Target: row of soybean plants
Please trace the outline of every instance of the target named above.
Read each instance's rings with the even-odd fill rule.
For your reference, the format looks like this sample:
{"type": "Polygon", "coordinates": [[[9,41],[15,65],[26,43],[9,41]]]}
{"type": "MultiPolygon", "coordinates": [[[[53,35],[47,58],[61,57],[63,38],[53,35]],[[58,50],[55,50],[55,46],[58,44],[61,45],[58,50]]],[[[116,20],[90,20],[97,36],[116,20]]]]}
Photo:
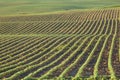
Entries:
{"type": "MultiPolygon", "coordinates": [[[[18,71],[18,69],[22,69],[23,67],[27,67],[28,65],[21,66],[24,64],[27,64],[29,62],[33,59],[33,60],[36,59],[37,55],[38,57],[44,55],[42,54],[47,53],[47,51],[51,50],[53,47],[57,45],[58,42],[59,44],[59,41],[62,41],[60,37],[56,38],[52,37],[53,38],[50,38],[46,39],[48,38],[41,39],[37,38],[29,40],[28,41],[26,44],[19,45],[23,47],[17,47],[14,49],[16,50],[12,49],[13,50],[11,53],[10,51],[12,50],[7,51],[6,54],[10,54],[11,57],[6,59],[7,60],[1,59],[1,64],[5,63],[3,64],[5,65],[1,65],[1,70],[0,68],[1,74],[0,72],[1,78],[5,76],[9,76],[13,74],[11,73],[10,75],[9,72],[13,72],[14,75],[15,72],[13,71],[18,71]],[[50,45],[54,42],[56,41],[57,42],[52,45],[50,45]],[[47,42],[48,42],[48,44],[44,44],[47,42]]],[[[6,57],[4,54],[2,58],[6,57]]],[[[32,63],[31,64],[32,66],[32,63]]]]}
{"type": "Polygon", "coordinates": [[[50,44],[47,40],[48,43],[47,44],[43,46],[41,45],[43,47],[41,52],[40,42],[38,45],[36,42],[36,47],[34,44],[33,46],[35,50],[34,49],[32,53],[30,50],[29,51],[28,49],[30,48],[26,49],[30,52],[29,53],[29,55],[28,53],[26,57],[26,55],[22,57],[24,57],[24,61],[23,58],[21,63],[21,61],[19,62],[16,63],[18,64],[14,64],[14,62],[14,61],[11,63],[11,62],[9,63],[12,64],[13,62],[14,65],[10,65],[8,68],[8,66],[7,66],[1,69],[3,70],[8,69],[10,70],[5,71],[0,74],[1,76],[6,75],[8,77],[12,76],[13,75],[14,77],[15,73],[15,72],[14,71],[18,72],[18,73],[15,74],[18,74],[19,73],[19,70],[25,68],[26,68],[26,70],[29,68],[26,67],[30,66],[29,69],[31,66],[31,69],[33,65],[34,67],[34,64],[41,63],[39,62],[44,61],[43,63],[43,65],[46,60],[46,58],[51,56],[51,58],[52,60],[52,57],[55,57],[53,56],[52,55],[53,51],[57,52],[60,50],[56,50],[56,46],[59,46],[59,43],[61,43],[61,45],[66,42],[67,42],[72,38],[57,37],[59,38],[55,38],[52,40],[50,40],[50,44]],[[9,72],[11,72],[10,75],[9,74],[8,76],[9,72]],[[38,49],[35,48],[38,47],[38,49]],[[54,41],[54,45],[53,43],[54,41]],[[27,61],[26,59],[27,57],[27,61]],[[12,68],[14,69],[11,69],[12,68]]]}

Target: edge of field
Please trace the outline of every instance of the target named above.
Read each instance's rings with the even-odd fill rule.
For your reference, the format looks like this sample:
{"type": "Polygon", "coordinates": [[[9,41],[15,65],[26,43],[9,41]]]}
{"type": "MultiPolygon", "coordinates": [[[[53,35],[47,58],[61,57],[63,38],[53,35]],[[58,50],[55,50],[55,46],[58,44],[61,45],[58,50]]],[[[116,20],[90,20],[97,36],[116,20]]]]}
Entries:
{"type": "Polygon", "coordinates": [[[117,8],[120,9],[119,5],[118,7],[108,7],[98,8],[84,9],[78,9],[64,10],[58,11],[48,12],[40,13],[26,14],[20,14],[6,15],[0,15],[0,17],[11,17],[24,16],[35,16],[44,15],[55,14],[59,14],[72,12],[82,11],[80,12],[89,11],[94,11],[102,9],[108,9],[106,10],[111,9],[117,8]]]}

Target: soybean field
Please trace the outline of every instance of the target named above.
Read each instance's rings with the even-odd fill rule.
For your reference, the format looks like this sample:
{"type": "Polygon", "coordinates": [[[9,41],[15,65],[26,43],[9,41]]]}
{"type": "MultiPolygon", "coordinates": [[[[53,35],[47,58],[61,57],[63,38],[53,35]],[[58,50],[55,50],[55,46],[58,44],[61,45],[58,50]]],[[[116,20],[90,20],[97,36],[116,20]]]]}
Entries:
{"type": "Polygon", "coordinates": [[[104,8],[102,9],[77,10],[72,10],[64,12],[58,13],[43,14],[39,15],[17,16],[1,16],[0,19],[0,80],[80,80],[84,79],[99,80],[119,80],[120,78],[120,8],[104,8]]]}

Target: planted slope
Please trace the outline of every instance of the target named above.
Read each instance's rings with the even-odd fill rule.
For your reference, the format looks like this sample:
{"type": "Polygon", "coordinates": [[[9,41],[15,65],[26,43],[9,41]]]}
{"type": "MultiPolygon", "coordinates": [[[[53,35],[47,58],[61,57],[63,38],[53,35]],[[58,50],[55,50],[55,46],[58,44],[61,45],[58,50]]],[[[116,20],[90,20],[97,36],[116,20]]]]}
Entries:
{"type": "Polygon", "coordinates": [[[120,14],[120,9],[118,8],[113,8],[111,9],[104,9],[84,11],[74,11],[70,13],[65,12],[65,13],[54,14],[34,16],[25,16],[5,17],[1,17],[0,20],[0,79],[11,79],[9,80],[25,79],[23,80],[30,78],[43,80],[41,79],[62,78],[68,78],[72,77],[76,79],[77,78],[83,78],[81,77],[88,78],[98,78],[103,77],[115,79],[120,78],[120,43],[119,39],[120,37],[120,20],[119,22],[120,14]]]}

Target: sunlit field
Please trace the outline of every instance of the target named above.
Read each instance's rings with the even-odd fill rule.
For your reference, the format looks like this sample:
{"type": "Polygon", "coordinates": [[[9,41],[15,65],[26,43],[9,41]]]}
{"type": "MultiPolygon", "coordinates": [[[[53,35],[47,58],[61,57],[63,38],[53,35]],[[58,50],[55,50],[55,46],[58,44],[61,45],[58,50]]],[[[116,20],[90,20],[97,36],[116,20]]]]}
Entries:
{"type": "Polygon", "coordinates": [[[25,0],[18,1],[16,0],[7,0],[5,1],[1,0],[0,3],[0,80],[88,80],[120,80],[120,8],[118,4],[120,4],[119,0],[113,1],[112,0],[108,2],[103,0],[99,1],[95,0],[85,0],[87,1],[79,0],[75,0],[67,1],[69,0],[64,1],[64,0],[59,1],[53,0],[52,1],[48,0],[29,0],[31,1],[25,0]]]}

